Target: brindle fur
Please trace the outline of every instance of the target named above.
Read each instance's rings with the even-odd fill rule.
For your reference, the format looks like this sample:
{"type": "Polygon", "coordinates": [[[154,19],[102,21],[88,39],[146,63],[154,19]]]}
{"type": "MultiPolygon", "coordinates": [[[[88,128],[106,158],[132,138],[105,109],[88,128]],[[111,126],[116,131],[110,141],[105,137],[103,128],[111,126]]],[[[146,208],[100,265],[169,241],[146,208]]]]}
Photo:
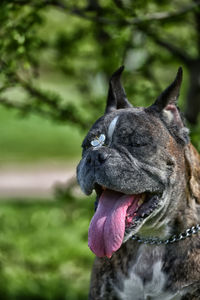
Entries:
{"type": "MultiPolygon", "coordinates": [[[[176,299],[189,300],[195,300],[200,299],[200,236],[197,234],[188,239],[173,244],[162,246],[158,246],[146,245],[146,255],[145,259],[147,268],[150,261],[153,267],[154,262],[161,259],[163,263],[162,271],[166,274],[165,290],[171,292],[172,295],[179,291],[183,291],[182,298],[176,299]],[[155,248],[157,248],[156,257],[154,254],[155,248]]],[[[92,273],[90,294],[89,299],[94,300],[115,300],[119,299],[116,291],[113,286],[123,289],[123,278],[128,277],[131,269],[139,254],[140,246],[136,241],[128,240],[110,259],[106,258],[96,258],[92,273]],[[101,295],[102,289],[105,292],[101,295]]],[[[185,150],[179,176],[185,176],[185,187],[183,191],[182,200],[177,208],[171,223],[174,235],[195,224],[200,223],[200,209],[199,205],[200,197],[200,157],[195,148],[190,143],[185,150]]],[[[145,285],[151,278],[152,269],[148,269],[144,269],[140,274],[145,285]]],[[[176,150],[171,145],[173,153],[176,150]]]]}
{"type": "MultiPolygon", "coordinates": [[[[152,190],[164,187],[170,200],[166,202],[167,207],[159,218],[156,216],[147,220],[138,231],[141,236],[157,236],[164,238],[180,233],[200,222],[200,156],[196,150],[189,141],[182,119],[176,107],[176,103],[181,82],[181,73],[180,69],[175,80],[157,100],[153,106],[147,109],[138,109],[132,108],[125,96],[125,93],[119,82],[119,76],[123,70],[119,69],[111,80],[108,100],[105,115],[95,123],[84,141],[83,145],[89,145],[93,136],[105,133],[114,117],[119,114],[119,123],[116,128],[115,139],[112,147],[102,147],[95,149],[84,150],[83,158],[78,167],[78,180],[84,192],[90,194],[95,181],[113,190],[118,185],[122,192],[133,193],[141,193],[149,186],[152,190]],[[148,144],[148,153],[135,150],[130,154],[145,165],[156,166],[156,171],[152,169],[152,179],[148,176],[151,171],[148,167],[148,175],[142,169],[139,173],[137,166],[127,160],[127,153],[126,149],[119,150],[120,145],[125,143],[124,128],[131,137],[130,129],[132,125],[136,133],[141,130],[148,130],[152,139],[148,144]],[[124,172],[124,166],[128,166],[129,173],[124,172]],[[127,177],[130,172],[132,179],[127,177]],[[111,173],[109,163],[111,159],[111,173]],[[116,160],[116,169],[113,167],[116,160]],[[117,140],[122,141],[117,144],[117,140]],[[157,183],[154,178],[158,178],[157,183]],[[158,224],[163,224],[160,228],[158,224]]],[[[96,257],[93,267],[89,297],[90,300],[148,300],[152,299],[159,300],[195,300],[200,299],[200,235],[196,234],[188,238],[173,244],[156,246],[152,245],[141,245],[137,242],[130,239],[123,243],[120,249],[114,253],[110,259],[105,257],[101,258],[96,257]]],[[[147,138],[143,135],[142,139],[147,138]]]]}

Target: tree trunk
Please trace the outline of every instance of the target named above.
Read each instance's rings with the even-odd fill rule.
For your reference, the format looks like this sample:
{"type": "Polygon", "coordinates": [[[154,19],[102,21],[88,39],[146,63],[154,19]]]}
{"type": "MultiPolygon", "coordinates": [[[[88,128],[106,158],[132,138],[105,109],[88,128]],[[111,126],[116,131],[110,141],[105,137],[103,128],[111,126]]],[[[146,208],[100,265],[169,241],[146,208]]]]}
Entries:
{"type": "Polygon", "coordinates": [[[186,102],[186,108],[185,115],[187,120],[192,124],[196,124],[198,120],[198,116],[200,112],[200,59],[192,61],[188,67],[189,73],[189,85],[186,102]]]}

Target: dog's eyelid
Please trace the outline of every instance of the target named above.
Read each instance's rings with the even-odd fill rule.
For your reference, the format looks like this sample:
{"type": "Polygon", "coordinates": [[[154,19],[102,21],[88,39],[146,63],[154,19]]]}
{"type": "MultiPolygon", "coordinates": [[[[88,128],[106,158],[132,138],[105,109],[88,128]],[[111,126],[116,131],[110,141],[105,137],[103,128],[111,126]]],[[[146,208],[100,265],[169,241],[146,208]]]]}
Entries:
{"type": "Polygon", "coordinates": [[[140,135],[138,134],[134,136],[133,137],[131,140],[132,145],[136,147],[141,147],[150,145],[154,144],[152,137],[149,135],[142,135],[142,134],[140,135]],[[144,138],[145,137],[147,138],[144,138]]]}
{"type": "Polygon", "coordinates": [[[134,146],[139,147],[150,145],[146,142],[135,142],[134,146]]]}

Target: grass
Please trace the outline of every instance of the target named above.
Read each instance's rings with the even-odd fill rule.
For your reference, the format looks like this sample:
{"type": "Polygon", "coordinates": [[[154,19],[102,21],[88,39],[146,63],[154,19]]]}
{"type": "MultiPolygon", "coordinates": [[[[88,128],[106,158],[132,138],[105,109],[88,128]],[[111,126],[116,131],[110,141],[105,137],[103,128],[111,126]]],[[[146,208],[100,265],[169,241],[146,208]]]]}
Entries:
{"type": "Polygon", "coordinates": [[[72,159],[76,157],[80,157],[81,149],[81,141],[83,137],[77,129],[66,125],[61,125],[39,117],[33,116],[25,118],[20,118],[16,111],[6,109],[0,106],[0,131],[1,135],[0,142],[0,163],[25,162],[33,162],[37,160],[41,160],[44,161],[49,159],[62,160],[72,159]]]}
{"type": "Polygon", "coordinates": [[[0,239],[0,294],[3,295],[5,300],[26,299],[35,299],[48,300],[59,299],[76,300],[87,299],[91,266],[94,257],[87,246],[87,234],[89,223],[93,209],[93,202],[88,199],[73,199],[69,197],[66,201],[33,201],[28,203],[20,201],[5,201],[0,203],[0,228],[1,232],[0,239]]]}

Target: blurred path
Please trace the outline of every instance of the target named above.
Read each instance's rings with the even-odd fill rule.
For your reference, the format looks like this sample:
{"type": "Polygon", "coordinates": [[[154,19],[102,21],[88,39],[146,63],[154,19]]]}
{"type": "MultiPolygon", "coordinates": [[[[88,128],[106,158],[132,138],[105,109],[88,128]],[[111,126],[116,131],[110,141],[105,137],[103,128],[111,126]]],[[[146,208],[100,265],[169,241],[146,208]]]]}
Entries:
{"type": "Polygon", "coordinates": [[[62,163],[44,163],[32,165],[20,165],[0,166],[0,199],[11,198],[18,198],[22,197],[29,198],[48,198],[53,196],[53,191],[56,183],[65,184],[76,175],[76,168],[77,162],[68,164],[62,163]]]}

